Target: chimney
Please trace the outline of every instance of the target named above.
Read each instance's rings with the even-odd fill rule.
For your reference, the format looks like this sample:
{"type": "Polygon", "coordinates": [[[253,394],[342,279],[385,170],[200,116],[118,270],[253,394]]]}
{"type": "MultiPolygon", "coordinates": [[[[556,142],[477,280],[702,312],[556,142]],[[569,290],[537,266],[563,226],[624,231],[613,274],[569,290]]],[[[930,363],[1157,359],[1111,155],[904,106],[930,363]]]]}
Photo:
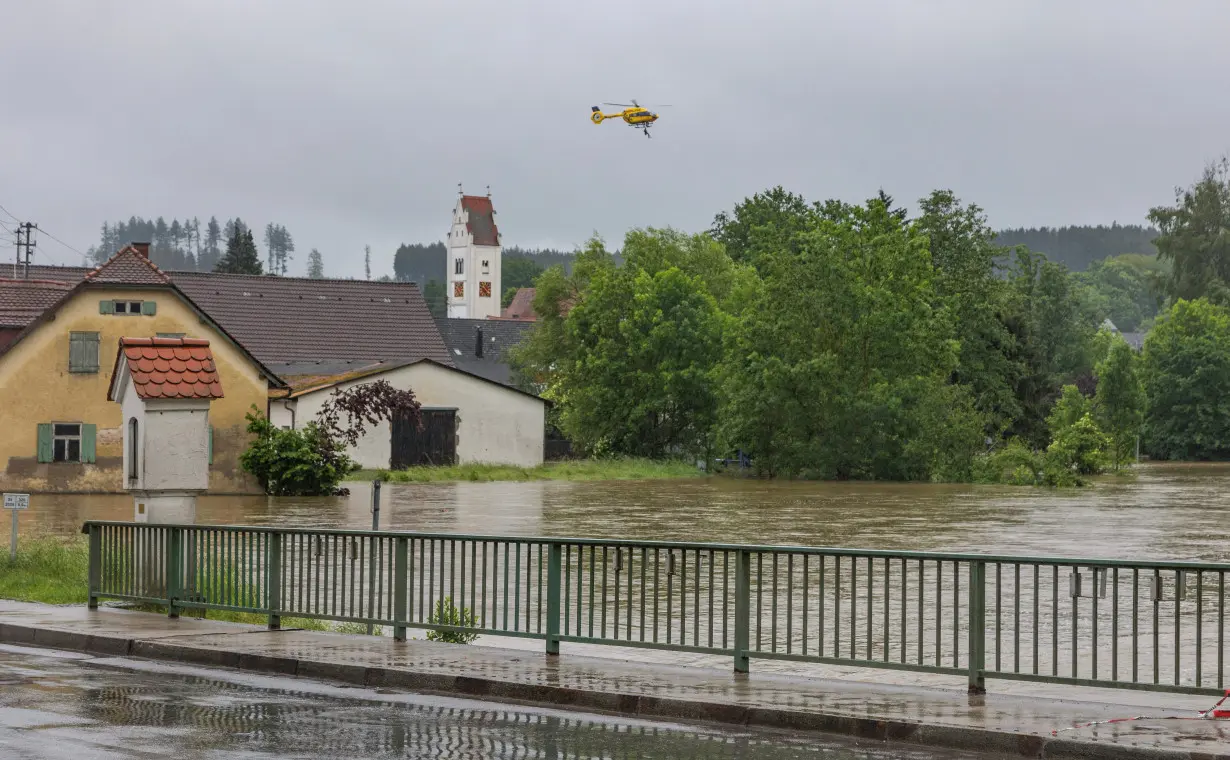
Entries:
{"type": "Polygon", "coordinates": [[[150,242],[133,242],[129,244],[136,250],[136,253],[140,256],[148,260],[149,256],[150,242]]]}
{"type": "Polygon", "coordinates": [[[479,358],[483,357],[483,331],[481,325],[476,328],[475,356],[479,358]]]}

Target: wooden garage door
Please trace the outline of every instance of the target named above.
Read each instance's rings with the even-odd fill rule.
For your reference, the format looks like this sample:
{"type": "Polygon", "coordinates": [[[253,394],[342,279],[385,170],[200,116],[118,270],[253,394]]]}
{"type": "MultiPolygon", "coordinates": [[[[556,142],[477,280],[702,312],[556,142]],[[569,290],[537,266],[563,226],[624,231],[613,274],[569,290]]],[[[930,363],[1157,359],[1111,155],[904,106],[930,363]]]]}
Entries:
{"type": "Polygon", "coordinates": [[[421,426],[401,414],[395,414],[391,424],[391,469],[400,469],[411,466],[438,465],[456,465],[456,409],[421,409],[421,426]]]}

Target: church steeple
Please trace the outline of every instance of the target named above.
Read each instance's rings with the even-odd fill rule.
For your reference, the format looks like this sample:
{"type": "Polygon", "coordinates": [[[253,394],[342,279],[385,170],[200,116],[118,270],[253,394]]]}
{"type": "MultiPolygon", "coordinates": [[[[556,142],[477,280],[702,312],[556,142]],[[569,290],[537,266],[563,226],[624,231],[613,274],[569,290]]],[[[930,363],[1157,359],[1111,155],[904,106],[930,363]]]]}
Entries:
{"type": "Polygon", "coordinates": [[[459,182],[459,198],[454,210],[446,251],[448,279],[447,290],[449,318],[485,318],[500,315],[502,245],[488,186],[486,196],[465,195],[459,182]]]}

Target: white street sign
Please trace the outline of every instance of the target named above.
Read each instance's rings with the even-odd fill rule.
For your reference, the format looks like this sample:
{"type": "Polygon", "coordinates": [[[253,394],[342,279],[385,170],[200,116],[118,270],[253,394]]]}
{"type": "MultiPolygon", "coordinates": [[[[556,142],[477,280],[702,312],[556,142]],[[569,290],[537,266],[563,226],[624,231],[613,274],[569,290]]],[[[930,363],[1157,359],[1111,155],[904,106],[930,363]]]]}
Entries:
{"type": "Polygon", "coordinates": [[[29,508],[29,494],[3,493],[3,505],[4,509],[17,510],[24,510],[29,508]]]}

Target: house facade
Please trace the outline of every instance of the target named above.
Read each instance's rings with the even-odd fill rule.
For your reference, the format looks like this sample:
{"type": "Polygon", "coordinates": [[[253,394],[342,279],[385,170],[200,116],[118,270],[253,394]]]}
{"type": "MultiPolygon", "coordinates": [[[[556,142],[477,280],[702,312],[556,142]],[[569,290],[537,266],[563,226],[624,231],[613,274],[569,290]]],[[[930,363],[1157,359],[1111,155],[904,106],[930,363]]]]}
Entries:
{"type": "Polygon", "coordinates": [[[501,263],[502,245],[490,197],[460,195],[454,210],[446,247],[447,253],[447,316],[451,318],[477,318],[498,317],[501,312],[501,263]]]}
{"type": "Polygon", "coordinates": [[[286,376],[291,388],[287,398],[273,403],[270,420],[276,425],[294,429],[314,418],[334,391],[384,379],[398,389],[411,390],[422,407],[422,426],[398,420],[383,421],[368,429],[357,445],[349,448],[348,455],[366,469],[396,469],[414,465],[485,463],[532,467],[543,463],[547,401],[538,397],[460,369],[426,359],[407,362],[390,362],[354,369],[331,376],[286,376]]]}
{"type": "Polygon", "coordinates": [[[168,275],[148,261],[148,247],[130,245],[97,269],[89,270],[75,283],[47,279],[38,288],[27,281],[0,281],[0,312],[5,337],[0,352],[0,426],[0,482],[5,490],[65,492],[122,492],[122,409],[107,398],[121,338],[187,337],[208,340],[226,396],[215,401],[210,415],[212,434],[209,490],[221,493],[257,493],[260,486],[240,468],[238,457],[247,444],[245,416],[253,405],[265,412],[271,387],[280,387],[281,381],[175,286],[168,275]]]}

